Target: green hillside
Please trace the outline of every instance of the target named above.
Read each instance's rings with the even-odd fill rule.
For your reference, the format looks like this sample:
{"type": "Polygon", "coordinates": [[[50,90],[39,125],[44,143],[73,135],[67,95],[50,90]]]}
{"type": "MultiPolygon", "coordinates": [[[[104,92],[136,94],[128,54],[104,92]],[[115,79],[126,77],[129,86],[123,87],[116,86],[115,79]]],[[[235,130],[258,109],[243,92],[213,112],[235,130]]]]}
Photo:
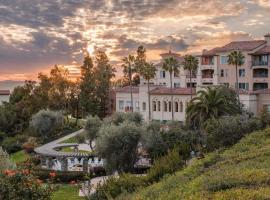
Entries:
{"type": "Polygon", "coordinates": [[[251,134],[229,149],[222,152],[217,152],[209,154],[203,159],[199,160],[194,160],[190,166],[182,170],[171,176],[165,177],[162,181],[140,190],[134,195],[122,197],[124,199],[128,199],[145,200],[149,199],[154,200],[158,199],[162,200],[167,199],[165,200],[185,199],[183,200],[195,199],[202,200],[206,199],[227,200],[263,200],[270,199],[270,129],[256,132],[251,134]]]}

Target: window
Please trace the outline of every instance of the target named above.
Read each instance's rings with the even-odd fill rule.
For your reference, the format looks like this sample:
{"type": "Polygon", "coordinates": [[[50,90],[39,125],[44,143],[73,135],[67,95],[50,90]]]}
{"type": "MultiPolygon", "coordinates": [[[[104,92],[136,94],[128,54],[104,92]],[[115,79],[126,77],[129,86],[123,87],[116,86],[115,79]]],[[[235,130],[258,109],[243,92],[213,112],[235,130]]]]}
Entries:
{"type": "Polygon", "coordinates": [[[269,113],[270,113],[270,105],[265,105],[263,106],[265,110],[269,113]]]}
{"type": "Polygon", "coordinates": [[[169,112],[173,111],[172,110],[172,104],[173,103],[169,102],[169,112]]]}
{"type": "Polygon", "coordinates": [[[179,111],[182,112],[183,112],[183,103],[181,102],[178,104],[180,105],[179,108],[180,108],[179,111]]]}
{"type": "Polygon", "coordinates": [[[157,108],[156,101],[151,102],[153,103],[153,111],[157,111],[157,108]]]}
{"type": "Polygon", "coordinates": [[[119,109],[122,110],[124,109],[124,102],[125,101],[121,100],[119,102],[119,109]]]}
{"type": "Polygon", "coordinates": [[[165,100],[163,103],[163,111],[166,112],[167,112],[167,102],[165,100]]]}
{"type": "Polygon", "coordinates": [[[245,77],[245,69],[239,69],[239,77],[245,77]]]}
{"type": "Polygon", "coordinates": [[[144,102],[143,101],[142,106],[143,111],[147,110],[146,109],[146,103],[144,102]]]}
{"type": "Polygon", "coordinates": [[[228,58],[228,56],[221,56],[220,59],[220,64],[227,64],[228,58]]]}
{"type": "Polygon", "coordinates": [[[178,72],[174,72],[174,77],[179,77],[179,70],[178,72]]]}
{"type": "Polygon", "coordinates": [[[135,104],[136,109],[139,110],[139,101],[136,101],[135,104]]]}
{"type": "Polygon", "coordinates": [[[174,83],[174,88],[179,88],[180,87],[180,83],[174,83]]]}
{"type": "Polygon", "coordinates": [[[131,101],[126,101],[126,107],[131,107],[131,101]]]}
{"type": "Polygon", "coordinates": [[[224,77],[224,71],[225,70],[221,69],[220,74],[221,77],[224,77]]]}
{"type": "Polygon", "coordinates": [[[175,102],[175,112],[178,112],[178,102],[175,102]]]}
{"type": "Polygon", "coordinates": [[[249,84],[247,83],[239,83],[239,89],[249,90],[249,84]]]}
{"type": "Polygon", "coordinates": [[[158,111],[161,111],[161,103],[162,102],[158,101],[158,111]]]}
{"type": "Polygon", "coordinates": [[[166,73],[163,69],[163,71],[160,71],[160,78],[166,78],[166,73]]]}

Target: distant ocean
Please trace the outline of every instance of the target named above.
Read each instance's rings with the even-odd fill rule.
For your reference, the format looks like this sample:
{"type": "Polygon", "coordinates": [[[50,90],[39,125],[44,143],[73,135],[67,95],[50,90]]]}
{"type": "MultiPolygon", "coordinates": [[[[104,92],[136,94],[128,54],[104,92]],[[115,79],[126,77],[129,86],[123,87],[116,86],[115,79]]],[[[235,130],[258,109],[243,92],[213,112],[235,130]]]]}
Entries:
{"type": "Polygon", "coordinates": [[[8,90],[13,91],[13,89],[17,86],[23,85],[24,83],[24,81],[15,81],[9,80],[7,81],[0,81],[0,90],[8,90]]]}

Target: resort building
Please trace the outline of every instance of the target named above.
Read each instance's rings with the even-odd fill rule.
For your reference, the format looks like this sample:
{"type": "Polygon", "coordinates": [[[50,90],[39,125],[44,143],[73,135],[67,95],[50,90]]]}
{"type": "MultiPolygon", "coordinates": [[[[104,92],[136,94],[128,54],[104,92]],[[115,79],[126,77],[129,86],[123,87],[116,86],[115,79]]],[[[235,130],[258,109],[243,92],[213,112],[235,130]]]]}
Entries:
{"type": "Polygon", "coordinates": [[[170,52],[161,55],[161,61],[155,65],[157,70],[155,78],[150,81],[150,111],[149,113],[147,82],[142,77],[139,86],[130,88],[130,87],[120,88],[116,90],[116,112],[130,112],[133,107],[133,111],[141,113],[146,120],[171,120],[173,116],[171,115],[172,108],[174,113],[174,119],[180,121],[185,121],[185,111],[187,104],[190,100],[192,95],[195,95],[197,91],[212,85],[225,85],[236,88],[236,73],[238,77],[240,100],[245,106],[247,110],[257,116],[264,107],[270,111],[270,91],[269,87],[270,83],[269,73],[270,65],[270,34],[266,34],[264,40],[236,41],[230,43],[224,46],[215,48],[210,50],[203,50],[202,54],[197,56],[199,63],[197,73],[192,74],[190,79],[189,72],[180,67],[180,73],[172,75],[173,89],[170,91],[170,78],[169,73],[161,68],[165,58],[172,57],[176,58],[181,65],[183,58],[178,54],[170,52]],[[228,64],[228,55],[235,50],[242,52],[245,57],[243,65],[238,67],[238,72],[234,66],[228,64]],[[133,106],[131,103],[130,90],[132,90],[133,96],[133,106]],[[171,102],[171,95],[173,95],[173,102],[171,102]]]}

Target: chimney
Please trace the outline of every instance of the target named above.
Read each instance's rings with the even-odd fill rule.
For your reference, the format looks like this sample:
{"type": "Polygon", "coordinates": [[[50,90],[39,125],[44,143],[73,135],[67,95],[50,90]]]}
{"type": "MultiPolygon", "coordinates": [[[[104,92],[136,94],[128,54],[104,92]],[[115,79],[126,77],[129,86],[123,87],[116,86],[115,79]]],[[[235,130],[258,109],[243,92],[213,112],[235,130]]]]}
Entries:
{"type": "Polygon", "coordinates": [[[264,36],[266,43],[267,41],[267,45],[270,46],[270,33],[268,33],[264,36]]]}

